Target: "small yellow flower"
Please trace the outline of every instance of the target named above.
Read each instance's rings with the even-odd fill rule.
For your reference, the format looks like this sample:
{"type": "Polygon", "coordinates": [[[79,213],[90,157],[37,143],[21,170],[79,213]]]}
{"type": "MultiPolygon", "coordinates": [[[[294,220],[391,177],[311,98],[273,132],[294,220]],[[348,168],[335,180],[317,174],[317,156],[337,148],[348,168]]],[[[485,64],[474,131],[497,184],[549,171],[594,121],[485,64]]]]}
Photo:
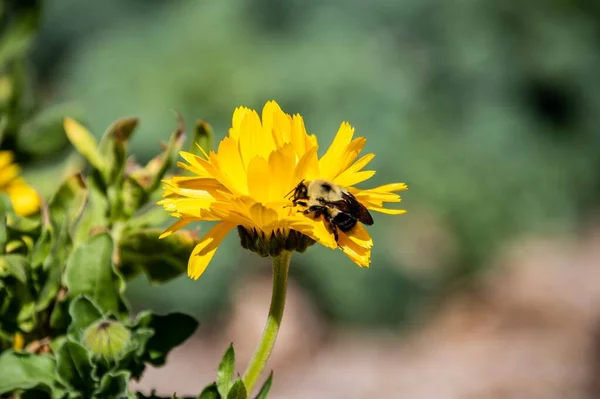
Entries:
{"type": "Polygon", "coordinates": [[[20,172],[20,168],[13,161],[13,154],[9,151],[0,151],[0,191],[8,194],[11,200],[13,208],[17,214],[25,216],[37,212],[40,206],[40,200],[36,191],[30,186],[19,176],[20,172]]]}
{"type": "Polygon", "coordinates": [[[25,343],[23,335],[21,333],[17,332],[18,333],[15,333],[13,340],[13,349],[17,351],[21,351],[24,347],[24,343],[25,343]]]}
{"type": "MultiPolygon", "coordinates": [[[[172,216],[179,218],[161,237],[166,236],[192,222],[199,221],[219,221],[201,239],[191,254],[188,265],[188,275],[195,280],[203,273],[224,237],[234,228],[238,228],[242,241],[261,240],[268,246],[274,242],[286,246],[292,241],[313,240],[332,249],[339,248],[357,264],[363,267],[369,266],[372,239],[360,223],[348,233],[340,231],[338,243],[322,219],[305,216],[294,207],[286,195],[302,180],[326,179],[346,188],[369,210],[390,214],[403,214],[404,210],[387,209],[382,206],[387,202],[399,202],[401,197],[393,192],[408,189],[404,183],[396,183],[365,190],[353,186],[372,177],[375,171],[362,169],[373,159],[374,154],[367,154],[356,160],[366,142],[364,137],[353,138],[354,130],[347,122],[342,123],[332,144],[320,160],[317,154],[318,144],[315,136],[307,134],[302,117],[285,114],[276,102],[272,101],[263,106],[262,121],[256,111],[241,107],[235,110],[229,136],[221,141],[216,152],[212,151],[202,157],[186,152],[179,153],[186,162],[179,162],[178,166],[191,172],[195,176],[176,176],[164,181],[164,199],[159,202],[172,216]]],[[[301,246],[306,249],[305,241],[301,246]]]]}

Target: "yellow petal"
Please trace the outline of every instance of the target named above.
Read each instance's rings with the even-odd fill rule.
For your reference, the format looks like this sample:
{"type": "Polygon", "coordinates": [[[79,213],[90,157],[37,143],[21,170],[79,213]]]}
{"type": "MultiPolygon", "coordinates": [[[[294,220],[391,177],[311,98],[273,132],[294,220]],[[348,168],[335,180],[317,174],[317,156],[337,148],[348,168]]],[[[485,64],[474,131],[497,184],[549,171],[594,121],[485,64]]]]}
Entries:
{"type": "Polygon", "coordinates": [[[15,164],[10,164],[0,170],[0,187],[4,186],[8,184],[19,176],[20,170],[20,168],[15,164]]]}
{"type": "Polygon", "coordinates": [[[194,249],[188,261],[188,276],[193,279],[198,279],[205,270],[215,253],[218,247],[224,238],[235,225],[227,222],[221,222],[208,231],[201,239],[194,249]]]}
{"type": "Polygon", "coordinates": [[[391,209],[380,207],[368,206],[367,208],[370,210],[386,214],[395,215],[405,214],[407,211],[403,209],[391,209]]]}
{"type": "Polygon", "coordinates": [[[190,223],[194,221],[197,221],[199,219],[189,218],[190,217],[181,219],[174,223],[165,230],[159,237],[159,239],[165,238],[166,237],[170,235],[174,232],[181,229],[190,223]]]}
{"type": "Polygon", "coordinates": [[[338,246],[332,233],[328,229],[322,219],[314,220],[299,213],[297,215],[293,215],[286,219],[286,226],[301,233],[306,235],[314,240],[327,247],[334,249],[338,247],[338,246]]]}
{"type": "Polygon", "coordinates": [[[253,158],[257,156],[267,159],[269,154],[275,149],[275,146],[272,134],[267,134],[263,131],[260,119],[255,111],[250,111],[245,114],[241,124],[241,128],[242,132],[239,138],[239,147],[244,163],[247,167],[253,158]]]}
{"type": "Polygon", "coordinates": [[[188,162],[191,167],[191,171],[195,174],[200,177],[213,177],[209,172],[203,165],[203,163],[206,164],[206,160],[192,153],[187,152],[183,151],[180,151],[179,154],[184,160],[188,162]]]}
{"type": "Polygon", "coordinates": [[[237,140],[227,137],[220,142],[217,153],[219,166],[222,173],[227,176],[232,185],[231,189],[241,194],[248,194],[248,189],[246,175],[246,170],[240,154],[237,140]]]}
{"type": "Polygon", "coordinates": [[[265,104],[262,113],[262,121],[263,131],[265,136],[269,135],[273,137],[273,140],[277,148],[279,148],[290,142],[292,133],[291,128],[291,118],[281,110],[278,104],[274,101],[270,101],[265,104]]]}
{"type": "MultiPolygon", "coordinates": [[[[187,189],[195,191],[201,191],[205,192],[214,197],[220,192],[228,191],[219,181],[213,178],[208,178],[186,177],[176,176],[171,178],[171,183],[175,188],[182,189],[187,189]]],[[[174,188],[170,190],[175,191],[174,188]]]]}
{"type": "Polygon", "coordinates": [[[317,156],[317,152],[318,148],[315,146],[305,153],[303,157],[298,161],[294,175],[294,184],[298,184],[302,180],[307,180],[307,181],[315,179],[319,176],[319,164],[317,156]]]}
{"type": "Polygon", "coordinates": [[[408,190],[408,186],[404,183],[391,183],[374,188],[372,191],[383,192],[394,192],[399,191],[408,190]]]}
{"type": "Polygon", "coordinates": [[[247,176],[248,194],[258,202],[266,202],[269,197],[269,188],[270,182],[268,177],[270,173],[268,161],[262,157],[256,156],[250,162],[248,166],[247,176]]]}
{"type": "Polygon", "coordinates": [[[229,136],[235,139],[239,140],[242,128],[242,122],[246,114],[252,111],[245,107],[237,107],[234,111],[232,122],[232,126],[229,131],[229,136]]]}
{"type": "Polygon", "coordinates": [[[337,184],[343,187],[347,187],[355,185],[367,180],[374,176],[376,172],[372,170],[368,170],[366,171],[362,171],[349,174],[340,175],[333,181],[337,184]]]}
{"type": "Polygon", "coordinates": [[[366,138],[362,137],[358,137],[350,142],[347,147],[345,151],[338,162],[339,166],[336,176],[340,173],[349,168],[356,159],[364,147],[366,143],[366,138]]]}
{"type": "Polygon", "coordinates": [[[362,247],[366,248],[370,248],[373,246],[373,242],[368,232],[362,224],[358,223],[351,231],[345,233],[351,240],[362,247]]]}
{"type": "Polygon", "coordinates": [[[270,202],[283,200],[285,196],[291,189],[295,181],[289,178],[294,175],[296,165],[295,154],[291,144],[288,143],[272,153],[269,157],[268,166],[270,175],[268,180],[269,182],[269,193],[268,198],[270,202]]]}
{"type": "Polygon", "coordinates": [[[266,232],[267,228],[275,225],[278,220],[278,216],[277,212],[264,206],[259,203],[255,203],[250,209],[250,214],[253,224],[253,225],[266,232]]]}
{"type": "Polygon", "coordinates": [[[208,210],[215,201],[214,199],[206,198],[188,198],[182,197],[180,198],[170,198],[159,201],[158,204],[164,207],[168,212],[177,212],[184,215],[198,218],[202,217],[202,210],[208,210]]]}
{"type": "Polygon", "coordinates": [[[4,168],[8,166],[13,162],[14,158],[13,153],[9,151],[0,151],[0,171],[3,171],[4,168]]]}
{"type": "Polygon", "coordinates": [[[369,267],[372,241],[368,244],[369,241],[365,241],[364,237],[359,237],[351,235],[348,235],[340,230],[338,243],[344,253],[357,264],[362,267],[369,267]]]}
{"type": "Polygon", "coordinates": [[[6,191],[10,198],[13,208],[17,214],[24,216],[32,214],[38,211],[41,204],[41,201],[36,191],[28,185],[20,177],[12,182],[6,187],[6,191]]]}
{"type": "Polygon", "coordinates": [[[318,143],[315,135],[308,135],[305,126],[303,118],[297,114],[292,117],[291,123],[292,131],[291,138],[291,142],[298,158],[300,158],[309,150],[313,147],[316,147],[318,143]]]}
{"type": "Polygon", "coordinates": [[[367,154],[362,157],[348,168],[340,173],[333,181],[337,184],[342,186],[347,187],[357,184],[368,179],[374,175],[375,171],[361,171],[376,155],[371,153],[372,154],[367,154]]]}
{"type": "Polygon", "coordinates": [[[368,207],[381,207],[384,202],[400,202],[401,200],[400,196],[393,191],[399,191],[408,189],[405,183],[393,183],[371,189],[364,190],[353,188],[349,188],[349,191],[364,205],[368,207]]]}
{"type": "Polygon", "coordinates": [[[343,122],[340,127],[332,143],[326,153],[319,161],[319,167],[322,178],[332,180],[339,174],[341,166],[340,161],[346,152],[347,148],[351,141],[355,130],[346,122],[343,122]]]}

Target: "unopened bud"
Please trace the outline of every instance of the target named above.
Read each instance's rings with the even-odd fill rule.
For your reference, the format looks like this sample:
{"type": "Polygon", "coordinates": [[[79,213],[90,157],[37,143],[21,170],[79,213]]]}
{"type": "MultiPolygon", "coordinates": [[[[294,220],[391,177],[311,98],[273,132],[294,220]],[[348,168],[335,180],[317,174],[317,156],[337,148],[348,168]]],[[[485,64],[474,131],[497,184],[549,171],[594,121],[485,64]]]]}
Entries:
{"type": "Polygon", "coordinates": [[[123,325],[117,321],[109,320],[101,320],[88,327],[84,333],[83,340],[86,347],[93,353],[98,356],[108,359],[115,359],[125,349],[129,342],[130,338],[130,331],[123,325]]]}

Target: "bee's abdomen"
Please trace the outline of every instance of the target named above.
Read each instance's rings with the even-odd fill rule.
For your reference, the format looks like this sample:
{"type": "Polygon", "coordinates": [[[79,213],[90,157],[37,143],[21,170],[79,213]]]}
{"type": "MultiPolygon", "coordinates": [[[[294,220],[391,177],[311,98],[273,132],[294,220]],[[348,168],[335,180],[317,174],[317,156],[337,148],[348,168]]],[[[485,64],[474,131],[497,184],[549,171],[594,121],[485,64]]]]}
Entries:
{"type": "Polygon", "coordinates": [[[334,224],[341,230],[344,232],[347,232],[351,230],[357,223],[356,219],[355,219],[351,217],[347,214],[341,212],[333,218],[333,220],[334,224]]]}

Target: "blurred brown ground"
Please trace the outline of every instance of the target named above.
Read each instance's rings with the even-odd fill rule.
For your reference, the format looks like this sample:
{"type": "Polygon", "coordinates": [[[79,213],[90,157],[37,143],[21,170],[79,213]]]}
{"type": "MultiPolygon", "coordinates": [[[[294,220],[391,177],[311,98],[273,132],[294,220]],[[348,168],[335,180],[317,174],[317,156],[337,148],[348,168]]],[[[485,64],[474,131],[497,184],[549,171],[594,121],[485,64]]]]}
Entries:
{"type": "MultiPolygon", "coordinates": [[[[296,399],[315,398],[342,399],[387,398],[435,399],[516,398],[571,399],[600,397],[600,225],[577,238],[522,238],[496,258],[497,266],[484,277],[476,293],[453,295],[425,326],[404,337],[391,333],[332,330],[326,327],[305,294],[292,282],[282,329],[268,368],[276,370],[273,388],[270,397],[296,399]]],[[[154,388],[161,394],[197,395],[201,388],[215,378],[217,363],[230,341],[235,343],[239,373],[247,363],[262,330],[270,295],[270,277],[264,276],[244,283],[238,291],[233,312],[221,331],[209,333],[201,330],[196,336],[171,354],[164,369],[149,369],[137,387],[146,393],[154,388]]]]}

